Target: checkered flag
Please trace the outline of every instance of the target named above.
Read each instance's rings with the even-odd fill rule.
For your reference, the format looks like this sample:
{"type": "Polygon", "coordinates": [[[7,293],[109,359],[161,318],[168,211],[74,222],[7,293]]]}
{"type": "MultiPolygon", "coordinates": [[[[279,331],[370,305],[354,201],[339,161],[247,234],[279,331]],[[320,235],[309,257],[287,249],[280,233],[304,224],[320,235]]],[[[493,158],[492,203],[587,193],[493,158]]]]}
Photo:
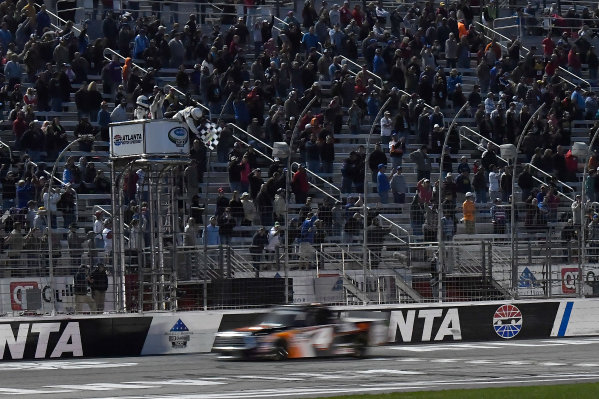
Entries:
{"type": "Polygon", "coordinates": [[[220,132],[222,131],[222,127],[217,126],[215,123],[207,122],[204,126],[200,131],[201,138],[205,145],[209,150],[214,150],[218,144],[219,140],[220,132]]]}

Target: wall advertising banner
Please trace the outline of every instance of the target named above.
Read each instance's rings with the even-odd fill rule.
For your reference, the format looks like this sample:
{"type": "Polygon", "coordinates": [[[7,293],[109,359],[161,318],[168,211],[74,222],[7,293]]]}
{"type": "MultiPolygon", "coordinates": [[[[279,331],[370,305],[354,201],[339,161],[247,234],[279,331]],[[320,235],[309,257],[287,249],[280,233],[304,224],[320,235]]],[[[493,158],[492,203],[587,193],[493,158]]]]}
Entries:
{"type": "Polygon", "coordinates": [[[417,343],[441,341],[479,341],[540,338],[546,338],[550,337],[559,302],[537,302],[515,303],[508,302],[504,304],[460,306],[426,307],[392,310],[389,314],[389,342],[402,343],[417,343]]]}
{"type": "Polygon", "coordinates": [[[140,354],[153,317],[139,317],[101,318],[93,318],[41,320],[28,320],[0,323],[0,360],[65,358],[80,357],[118,356],[134,356],[140,354]]]}
{"type": "MultiPolygon", "coordinates": [[[[580,276],[578,267],[575,265],[553,265],[551,268],[551,275],[548,276],[547,266],[537,265],[519,267],[518,293],[522,296],[539,296],[546,295],[547,287],[551,287],[551,295],[563,295],[574,296],[578,294],[580,276]],[[546,284],[549,279],[551,284],[546,284]]],[[[584,295],[599,294],[599,268],[592,265],[587,265],[584,269],[582,276],[582,287],[584,295]]]]}
{"type": "MultiPolygon", "coordinates": [[[[39,311],[45,313],[51,312],[54,305],[57,312],[62,313],[73,313],[75,305],[73,281],[73,277],[69,276],[54,277],[54,289],[51,288],[51,282],[49,277],[4,278],[0,280],[0,305],[2,313],[13,314],[18,314],[25,311],[39,311]],[[54,295],[55,305],[52,304],[52,298],[54,295]],[[34,301],[28,304],[28,300],[34,301]]],[[[114,296],[112,276],[108,276],[108,289],[105,295],[104,311],[108,312],[114,310],[114,296]]],[[[88,286],[88,294],[91,298],[91,290],[88,286]]],[[[84,311],[88,311],[87,307],[84,307],[84,311]]]]}
{"type": "Polygon", "coordinates": [[[151,354],[168,354],[209,352],[212,347],[215,334],[220,326],[223,313],[197,312],[182,312],[174,315],[157,316],[153,318],[147,337],[143,346],[142,355],[151,354]]]}

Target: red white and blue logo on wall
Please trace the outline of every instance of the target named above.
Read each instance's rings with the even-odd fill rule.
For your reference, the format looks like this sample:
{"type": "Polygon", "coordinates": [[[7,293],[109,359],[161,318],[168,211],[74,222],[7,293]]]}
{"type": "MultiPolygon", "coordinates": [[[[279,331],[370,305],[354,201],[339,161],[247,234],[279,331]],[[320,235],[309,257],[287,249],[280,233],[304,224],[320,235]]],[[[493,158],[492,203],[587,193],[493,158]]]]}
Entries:
{"type": "Polygon", "coordinates": [[[188,328],[181,319],[177,319],[179,320],[173,326],[168,333],[169,338],[169,342],[170,342],[173,348],[185,348],[190,340],[191,338],[191,333],[188,328]]]}
{"type": "Polygon", "coordinates": [[[505,339],[510,339],[516,336],[522,328],[523,322],[522,312],[514,305],[509,304],[500,306],[495,312],[493,318],[493,326],[498,336],[505,339]]]}

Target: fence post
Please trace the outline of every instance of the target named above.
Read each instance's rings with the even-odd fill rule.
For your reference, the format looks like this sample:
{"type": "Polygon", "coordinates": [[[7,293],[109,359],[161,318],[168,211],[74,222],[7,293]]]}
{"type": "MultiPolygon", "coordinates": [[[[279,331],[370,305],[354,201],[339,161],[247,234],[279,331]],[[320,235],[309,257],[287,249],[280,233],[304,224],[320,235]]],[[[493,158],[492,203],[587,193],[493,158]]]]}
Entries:
{"type": "Polygon", "coordinates": [[[219,277],[222,278],[224,277],[224,261],[223,263],[224,250],[222,242],[221,242],[218,247],[218,261],[219,277]]]}
{"type": "Polygon", "coordinates": [[[552,296],[552,242],[552,236],[549,228],[548,232],[547,247],[547,258],[548,256],[547,264],[548,266],[547,293],[546,297],[551,298],[552,296]]]}
{"type": "Polygon", "coordinates": [[[227,261],[226,278],[228,278],[230,279],[232,274],[231,255],[232,251],[231,249],[231,245],[227,245],[227,261]]]}
{"type": "Polygon", "coordinates": [[[486,281],[486,245],[484,240],[482,240],[481,243],[481,253],[482,257],[481,261],[482,265],[482,280],[485,281],[486,281]]]}
{"type": "Polygon", "coordinates": [[[489,244],[487,248],[488,250],[488,279],[489,283],[491,283],[493,279],[493,266],[492,247],[493,246],[492,242],[489,242],[489,244]]]}
{"type": "Polygon", "coordinates": [[[279,271],[280,271],[280,248],[281,247],[277,246],[275,248],[275,258],[276,270],[279,271]]]}

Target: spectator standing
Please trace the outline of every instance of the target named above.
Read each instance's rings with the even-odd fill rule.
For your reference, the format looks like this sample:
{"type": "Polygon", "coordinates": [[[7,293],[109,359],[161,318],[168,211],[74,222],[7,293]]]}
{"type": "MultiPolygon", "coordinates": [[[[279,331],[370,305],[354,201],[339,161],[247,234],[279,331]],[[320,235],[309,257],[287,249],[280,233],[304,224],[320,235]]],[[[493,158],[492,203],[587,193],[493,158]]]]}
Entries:
{"type": "Polygon", "coordinates": [[[253,265],[255,272],[255,278],[259,278],[260,271],[261,267],[263,253],[265,248],[269,242],[267,233],[263,225],[258,230],[254,235],[252,239],[252,243],[249,249],[252,257],[253,265]]]}
{"type": "Polygon", "coordinates": [[[422,145],[419,150],[412,152],[409,156],[410,160],[416,164],[417,174],[417,178],[419,181],[423,179],[430,179],[430,176],[432,168],[432,162],[428,154],[428,148],[426,145],[422,145]]]}
{"type": "Polygon", "coordinates": [[[496,165],[492,165],[490,169],[488,181],[489,183],[489,197],[493,200],[497,198],[501,198],[500,177],[500,173],[496,165]]]}
{"type": "Polygon", "coordinates": [[[466,234],[475,234],[475,224],[476,206],[474,200],[474,194],[471,192],[467,192],[465,196],[465,200],[462,205],[463,220],[465,224],[465,230],[466,234]]]}
{"type": "Polygon", "coordinates": [[[96,304],[94,300],[88,295],[88,287],[90,284],[90,277],[88,271],[87,265],[81,265],[78,270],[74,277],[75,312],[80,313],[83,311],[83,305],[87,304],[90,312],[96,311],[96,304]]]}
{"type": "Polygon", "coordinates": [[[107,261],[112,257],[113,236],[112,227],[112,223],[110,219],[106,219],[104,222],[104,227],[102,231],[102,237],[104,245],[103,244],[104,252],[104,256],[107,261]]]}
{"type": "Polygon", "coordinates": [[[378,165],[377,184],[377,189],[379,196],[381,204],[386,204],[388,203],[390,187],[389,179],[385,173],[386,171],[386,165],[382,163],[378,165]]]}
{"type": "Polygon", "coordinates": [[[485,169],[481,167],[475,173],[473,179],[472,185],[475,192],[476,203],[487,203],[488,180],[485,175],[485,169]]]}
{"type": "Polygon", "coordinates": [[[381,257],[381,253],[384,240],[386,235],[390,233],[390,229],[381,226],[380,222],[378,217],[375,217],[367,228],[366,232],[367,248],[373,254],[370,256],[371,262],[371,268],[378,268],[381,257]]]}
{"type": "Polygon", "coordinates": [[[505,234],[506,230],[506,221],[507,219],[505,209],[500,198],[495,198],[490,210],[493,226],[493,230],[494,234],[505,234]]]}
{"type": "Polygon", "coordinates": [[[402,161],[405,150],[406,150],[405,139],[404,137],[399,138],[398,133],[393,133],[391,139],[389,143],[389,152],[392,164],[393,169],[396,169],[397,167],[402,165],[402,161]]]}
{"type": "Polygon", "coordinates": [[[104,312],[105,304],[105,295],[108,288],[108,279],[107,272],[103,263],[99,263],[91,274],[90,279],[91,286],[92,292],[92,297],[95,303],[95,310],[101,313],[104,312]]]}
{"type": "Polygon", "coordinates": [[[214,215],[210,219],[208,226],[206,226],[204,239],[206,245],[212,246],[221,244],[220,233],[220,228],[217,224],[217,219],[214,215]]]}
{"type": "Polygon", "coordinates": [[[310,187],[309,185],[305,167],[305,165],[301,164],[298,169],[293,175],[291,184],[292,188],[295,198],[296,204],[304,204],[306,201],[310,187]]]}
{"type": "Polygon", "coordinates": [[[388,146],[390,142],[393,128],[393,122],[391,116],[390,111],[385,111],[383,116],[380,121],[381,135],[381,140],[383,145],[388,146]]]}
{"type": "Polygon", "coordinates": [[[376,143],[374,151],[370,154],[368,162],[372,173],[372,182],[377,182],[377,178],[379,170],[380,170],[379,165],[382,164],[387,165],[388,162],[387,157],[381,148],[381,143],[376,143]]]}
{"type": "Polygon", "coordinates": [[[405,204],[405,197],[408,189],[407,184],[405,178],[402,174],[402,167],[398,165],[395,169],[395,173],[392,175],[390,183],[395,203],[400,204],[405,204]]]}

